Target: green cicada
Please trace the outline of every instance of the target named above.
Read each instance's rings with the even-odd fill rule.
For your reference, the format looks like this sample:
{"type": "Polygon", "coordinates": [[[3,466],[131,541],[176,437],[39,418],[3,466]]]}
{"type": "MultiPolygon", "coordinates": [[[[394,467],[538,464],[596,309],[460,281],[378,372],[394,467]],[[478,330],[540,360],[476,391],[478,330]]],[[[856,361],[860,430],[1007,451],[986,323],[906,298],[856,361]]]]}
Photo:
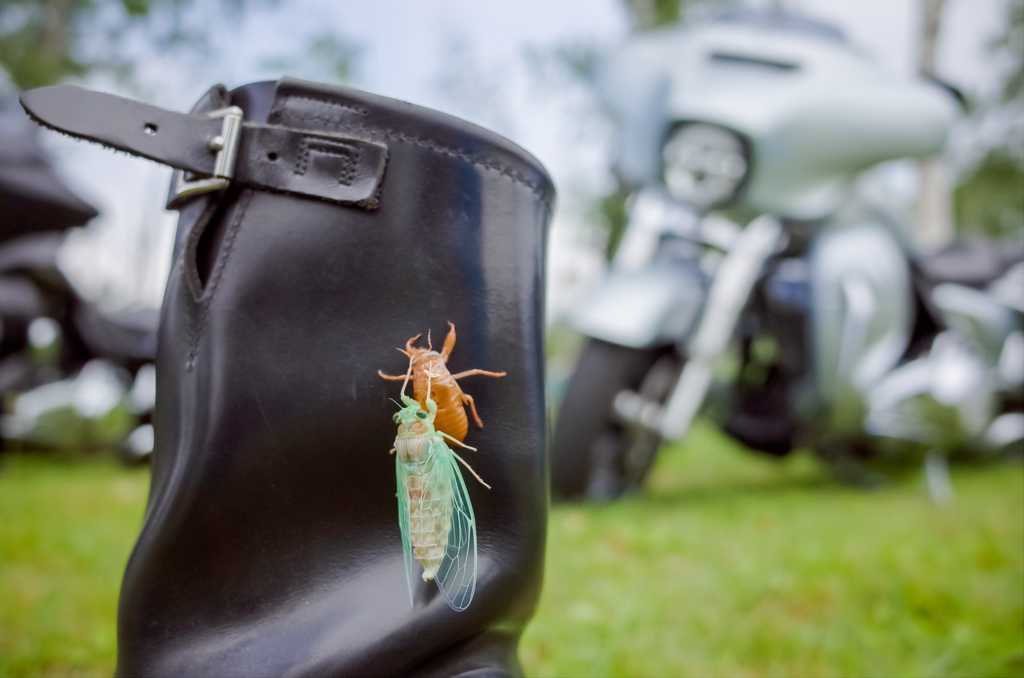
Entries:
{"type": "Polygon", "coordinates": [[[474,513],[457,461],[465,465],[482,484],[490,488],[445,442],[446,437],[469,449],[473,449],[436,430],[433,425],[437,410],[436,402],[428,397],[425,410],[412,398],[405,395],[408,373],[400,395],[404,406],[393,417],[399,428],[395,441],[399,520],[403,541],[405,567],[411,603],[416,585],[417,561],[422,567],[422,581],[434,580],[449,606],[457,612],[468,608],[474,594],[477,574],[477,537],[474,513]]]}

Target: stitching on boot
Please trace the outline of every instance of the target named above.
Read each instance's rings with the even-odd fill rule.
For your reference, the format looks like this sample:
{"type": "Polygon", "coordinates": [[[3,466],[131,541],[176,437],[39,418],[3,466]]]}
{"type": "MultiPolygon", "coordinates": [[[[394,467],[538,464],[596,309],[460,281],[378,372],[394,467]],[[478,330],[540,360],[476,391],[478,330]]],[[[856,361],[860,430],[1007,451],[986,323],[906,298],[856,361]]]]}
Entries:
{"type": "MultiPolygon", "coordinates": [[[[175,266],[180,267],[180,276],[179,291],[185,311],[188,331],[188,337],[189,355],[192,356],[194,352],[192,348],[195,344],[194,334],[195,330],[194,323],[195,308],[197,304],[190,291],[187,276],[187,266],[185,262],[187,248],[183,248],[175,262],[175,266]]],[[[186,369],[191,369],[192,363],[191,358],[186,361],[186,369]]]]}
{"type": "Polygon", "coordinates": [[[349,187],[355,177],[356,171],[361,155],[361,151],[358,147],[345,143],[325,142],[321,140],[305,138],[300,141],[300,149],[294,173],[301,176],[305,175],[311,153],[319,153],[332,156],[341,159],[345,163],[338,177],[338,183],[349,187]]]}
{"type": "Polygon", "coordinates": [[[197,259],[199,242],[209,227],[213,218],[217,213],[218,205],[216,200],[210,200],[200,216],[190,230],[182,251],[182,260],[184,284],[193,301],[197,303],[202,297],[205,287],[200,278],[197,259]]]}
{"type": "MultiPolygon", "coordinates": [[[[361,107],[343,104],[318,98],[300,95],[290,95],[287,100],[298,99],[334,106],[341,109],[356,113],[364,117],[368,116],[369,112],[367,109],[361,107]]],[[[313,118],[317,120],[322,118],[313,118]]]]}
{"type": "Polygon", "coordinates": [[[219,256],[203,293],[200,299],[191,301],[199,311],[197,321],[193,324],[191,312],[189,315],[190,353],[185,367],[190,370],[194,367],[200,341],[204,330],[212,299],[222,276],[227,260],[232,252],[234,243],[252,198],[253,191],[247,191],[226,235],[223,250],[219,256]]]}
{"type": "Polygon", "coordinates": [[[365,131],[382,135],[387,137],[428,148],[436,152],[458,158],[489,170],[497,172],[503,176],[530,189],[543,202],[548,203],[548,198],[540,185],[525,178],[523,174],[501,164],[491,163],[421,138],[411,136],[392,130],[370,126],[343,122],[341,117],[322,116],[314,114],[302,114],[286,110],[288,100],[297,99],[310,101],[351,111],[352,107],[330,101],[309,97],[293,96],[285,99],[281,107],[272,111],[271,116],[276,115],[294,120],[317,121],[341,128],[365,131]]]}
{"type": "MultiPolygon", "coordinates": [[[[217,201],[209,198],[201,198],[209,201],[207,205],[192,226],[184,244],[175,260],[173,265],[178,272],[179,287],[188,329],[188,344],[191,357],[195,340],[195,316],[204,290],[199,280],[195,254],[197,238],[201,236],[201,232],[208,228],[211,220],[217,210],[217,201]]],[[[189,360],[185,364],[190,367],[189,360]]]]}

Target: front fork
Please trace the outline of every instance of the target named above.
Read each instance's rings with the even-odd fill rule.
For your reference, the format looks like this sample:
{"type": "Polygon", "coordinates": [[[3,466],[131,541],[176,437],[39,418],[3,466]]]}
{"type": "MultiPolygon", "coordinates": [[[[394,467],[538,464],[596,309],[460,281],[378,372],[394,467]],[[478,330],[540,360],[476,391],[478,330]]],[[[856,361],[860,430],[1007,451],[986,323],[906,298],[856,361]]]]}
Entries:
{"type": "Polygon", "coordinates": [[[663,406],[631,391],[624,391],[615,398],[614,407],[616,413],[623,421],[644,427],[669,441],[683,438],[706,396],[712,380],[714,364],[727,348],[741,313],[749,298],[766,261],[774,252],[782,232],[781,222],[769,215],[763,215],[750,223],[739,235],[722,260],[712,283],[700,322],[686,352],[687,360],[677,383],[663,406]]]}

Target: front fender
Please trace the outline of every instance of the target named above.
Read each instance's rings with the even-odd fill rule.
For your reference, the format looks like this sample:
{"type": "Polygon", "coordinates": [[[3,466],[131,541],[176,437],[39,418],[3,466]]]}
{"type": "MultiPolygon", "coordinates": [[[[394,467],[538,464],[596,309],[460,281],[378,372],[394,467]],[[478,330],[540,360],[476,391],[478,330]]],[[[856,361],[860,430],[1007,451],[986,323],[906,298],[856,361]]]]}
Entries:
{"type": "Polygon", "coordinates": [[[573,326],[588,336],[631,348],[643,348],[677,342],[686,336],[693,327],[704,302],[706,291],[702,278],[694,271],[671,268],[657,268],[637,271],[620,271],[611,273],[577,308],[570,320],[573,326]]]}

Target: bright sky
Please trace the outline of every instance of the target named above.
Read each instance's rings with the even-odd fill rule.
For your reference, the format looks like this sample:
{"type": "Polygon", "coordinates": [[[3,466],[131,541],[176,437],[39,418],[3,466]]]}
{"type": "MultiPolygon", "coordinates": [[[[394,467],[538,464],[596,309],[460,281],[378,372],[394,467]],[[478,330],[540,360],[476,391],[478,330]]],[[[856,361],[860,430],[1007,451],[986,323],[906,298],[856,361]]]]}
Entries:
{"type": "MultiPolygon", "coordinates": [[[[476,0],[290,0],[273,9],[255,9],[239,22],[227,23],[215,52],[205,63],[181,61],[145,52],[137,64],[143,99],[170,108],[185,111],[211,84],[222,82],[230,87],[282,75],[267,64],[285,57],[297,65],[287,74],[317,80],[327,76],[314,65],[296,63],[298,46],[329,29],[361,48],[352,86],[456,114],[505,134],[543,160],[561,192],[551,251],[552,311],[559,312],[571,296],[558,292],[600,271],[601,256],[583,246],[579,195],[599,193],[607,186],[607,127],[579,113],[587,104],[585,93],[559,82],[539,82],[528,54],[549,54],[558,44],[583,43],[614,46],[628,31],[622,0],[519,0],[513,3],[480,2],[476,0]]],[[[167,169],[48,133],[46,143],[54,151],[69,182],[103,213],[66,251],[64,265],[83,292],[114,306],[159,305],[176,215],[162,211],[170,173],[167,169]]],[[[918,0],[791,0],[787,5],[840,25],[851,39],[896,72],[912,73],[916,65],[918,0]]],[[[938,63],[942,75],[975,95],[986,96],[993,92],[999,77],[985,51],[988,41],[1002,30],[1006,0],[947,0],[938,63]]],[[[90,87],[117,92],[114,84],[96,79],[90,87]]]]}

